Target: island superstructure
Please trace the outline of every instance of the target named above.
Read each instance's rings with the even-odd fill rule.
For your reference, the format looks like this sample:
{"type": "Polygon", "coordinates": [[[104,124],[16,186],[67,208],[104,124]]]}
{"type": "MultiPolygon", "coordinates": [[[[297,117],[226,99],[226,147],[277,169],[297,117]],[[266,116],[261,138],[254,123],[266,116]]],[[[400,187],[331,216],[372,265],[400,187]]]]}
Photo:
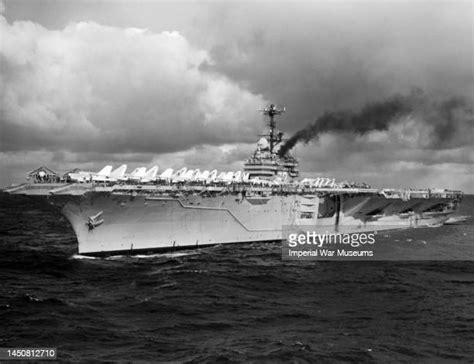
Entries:
{"type": "Polygon", "coordinates": [[[276,129],[275,115],[280,115],[286,110],[283,108],[278,108],[273,104],[261,111],[269,117],[268,129],[268,133],[260,135],[262,137],[257,143],[257,149],[244,164],[244,171],[248,174],[250,179],[256,177],[260,177],[271,180],[275,176],[281,180],[289,178],[293,179],[299,176],[298,163],[296,159],[291,157],[288,152],[285,156],[281,157],[276,153],[276,148],[283,140],[284,133],[276,129]]]}
{"type": "Polygon", "coordinates": [[[151,168],[139,167],[129,174],[125,174],[127,166],[123,165],[114,170],[110,165],[95,173],[75,170],[52,179],[48,171],[39,171],[31,181],[4,190],[9,194],[26,195],[56,206],[69,221],[76,235],[79,254],[96,255],[148,252],[169,248],[198,247],[217,244],[275,241],[284,239],[285,229],[297,229],[310,226],[314,231],[351,233],[367,231],[437,226],[446,222],[456,209],[462,198],[462,192],[443,189],[411,189],[371,188],[365,184],[348,183],[324,176],[300,179],[297,160],[288,154],[279,157],[277,150],[285,135],[276,128],[275,117],[284,113],[284,108],[271,105],[262,111],[269,119],[267,132],[261,135],[255,151],[245,163],[242,171],[226,171],[190,169],[184,167],[176,171],[169,167],[160,174],[157,166],[151,168]]]}

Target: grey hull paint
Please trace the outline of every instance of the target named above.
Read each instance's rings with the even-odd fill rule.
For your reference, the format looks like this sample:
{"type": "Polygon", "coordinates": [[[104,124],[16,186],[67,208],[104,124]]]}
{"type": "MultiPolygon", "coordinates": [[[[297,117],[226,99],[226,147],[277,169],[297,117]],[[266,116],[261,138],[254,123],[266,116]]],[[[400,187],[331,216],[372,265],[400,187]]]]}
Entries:
{"type": "Polygon", "coordinates": [[[315,195],[303,196],[299,195],[258,197],[245,198],[240,195],[228,194],[207,197],[199,195],[172,197],[131,196],[130,194],[118,194],[92,192],[79,196],[51,196],[50,202],[60,205],[63,213],[71,224],[77,236],[79,254],[101,254],[109,252],[151,251],[162,249],[205,246],[204,245],[283,240],[283,227],[295,228],[308,227],[320,233],[337,231],[346,233],[378,230],[389,230],[440,224],[447,220],[453,211],[447,211],[428,213],[423,212],[436,205],[449,202],[449,199],[437,198],[424,199],[417,198],[406,201],[395,199],[388,199],[379,195],[341,195],[340,208],[333,200],[315,195]],[[88,224],[89,218],[99,214],[101,222],[95,226],[88,224]],[[303,212],[312,218],[301,218],[303,212]],[[409,209],[410,213],[399,214],[409,209]]]}

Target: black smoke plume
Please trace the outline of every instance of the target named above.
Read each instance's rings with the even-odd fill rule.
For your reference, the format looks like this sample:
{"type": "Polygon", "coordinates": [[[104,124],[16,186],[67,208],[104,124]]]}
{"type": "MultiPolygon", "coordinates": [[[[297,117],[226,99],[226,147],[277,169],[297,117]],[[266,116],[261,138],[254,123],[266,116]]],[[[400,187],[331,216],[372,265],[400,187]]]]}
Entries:
{"type": "Polygon", "coordinates": [[[372,131],[387,130],[391,124],[399,121],[402,117],[410,115],[433,126],[434,135],[430,136],[433,146],[440,145],[450,140],[460,128],[467,128],[466,132],[472,131],[473,121],[473,109],[465,99],[458,97],[453,97],[441,100],[432,98],[417,88],[408,95],[396,95],[380,102],[373,102],[366,104],[359,112],[347,111],[328,111],[324,113],[313,123],[298,131],[283,144],[278,153],[281,157],[285,155],[300,141],[307,143],[312,140],[318,138],[320,134],[325,132],[342,133],[350,133],[362,135],[372,131]]]}

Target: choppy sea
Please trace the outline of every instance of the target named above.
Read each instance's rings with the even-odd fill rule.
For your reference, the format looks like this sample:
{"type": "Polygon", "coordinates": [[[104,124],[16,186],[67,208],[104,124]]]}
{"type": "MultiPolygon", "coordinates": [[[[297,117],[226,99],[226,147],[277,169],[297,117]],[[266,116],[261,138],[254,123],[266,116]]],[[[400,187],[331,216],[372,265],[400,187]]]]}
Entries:
{"type": "Polygon", "coordinates": [[[472,216],[463,224],[388,233],[383,237],[392,247],[421,256],[425,248],[434,261],[282,261],[280,243],[261,243],[219,246],[147,256],[120,256],[105,258],[88,258],[77,254],[75,237],[66,220],[54,210],[28,199],[0,195],[0,347],[56,347],[60,361],[209,362],[407,362],[472,362],[474,358],[474,215],[474,196],[466,196],[458,214],[472,216]]]}

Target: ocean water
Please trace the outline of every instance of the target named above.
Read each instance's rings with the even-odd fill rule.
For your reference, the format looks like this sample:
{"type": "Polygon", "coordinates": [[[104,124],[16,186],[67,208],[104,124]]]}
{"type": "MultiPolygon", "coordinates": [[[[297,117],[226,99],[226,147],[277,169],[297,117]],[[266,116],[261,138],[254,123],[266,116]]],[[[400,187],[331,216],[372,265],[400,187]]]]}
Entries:
{"type": "MultiPolygon", "coordinates": [[[[396,250],[432,257],[437,261],[389,261],[317,262],[282,261],[280,243],[262,243],[220,246],[148,256],[122,256],[92,259],[78,255],[74,235],[67,222],[55,211],[28,199],[2,195],[0,199],[0,347],[56,347],[61,361],[97,361],[270,362],[468,362],[474,360],[474,222],[471,217],[465,224],[389,233],[383,238],[396,250]]],[[[474,196],[467,196],[458,214],[474,216],[474,196]]]]}

